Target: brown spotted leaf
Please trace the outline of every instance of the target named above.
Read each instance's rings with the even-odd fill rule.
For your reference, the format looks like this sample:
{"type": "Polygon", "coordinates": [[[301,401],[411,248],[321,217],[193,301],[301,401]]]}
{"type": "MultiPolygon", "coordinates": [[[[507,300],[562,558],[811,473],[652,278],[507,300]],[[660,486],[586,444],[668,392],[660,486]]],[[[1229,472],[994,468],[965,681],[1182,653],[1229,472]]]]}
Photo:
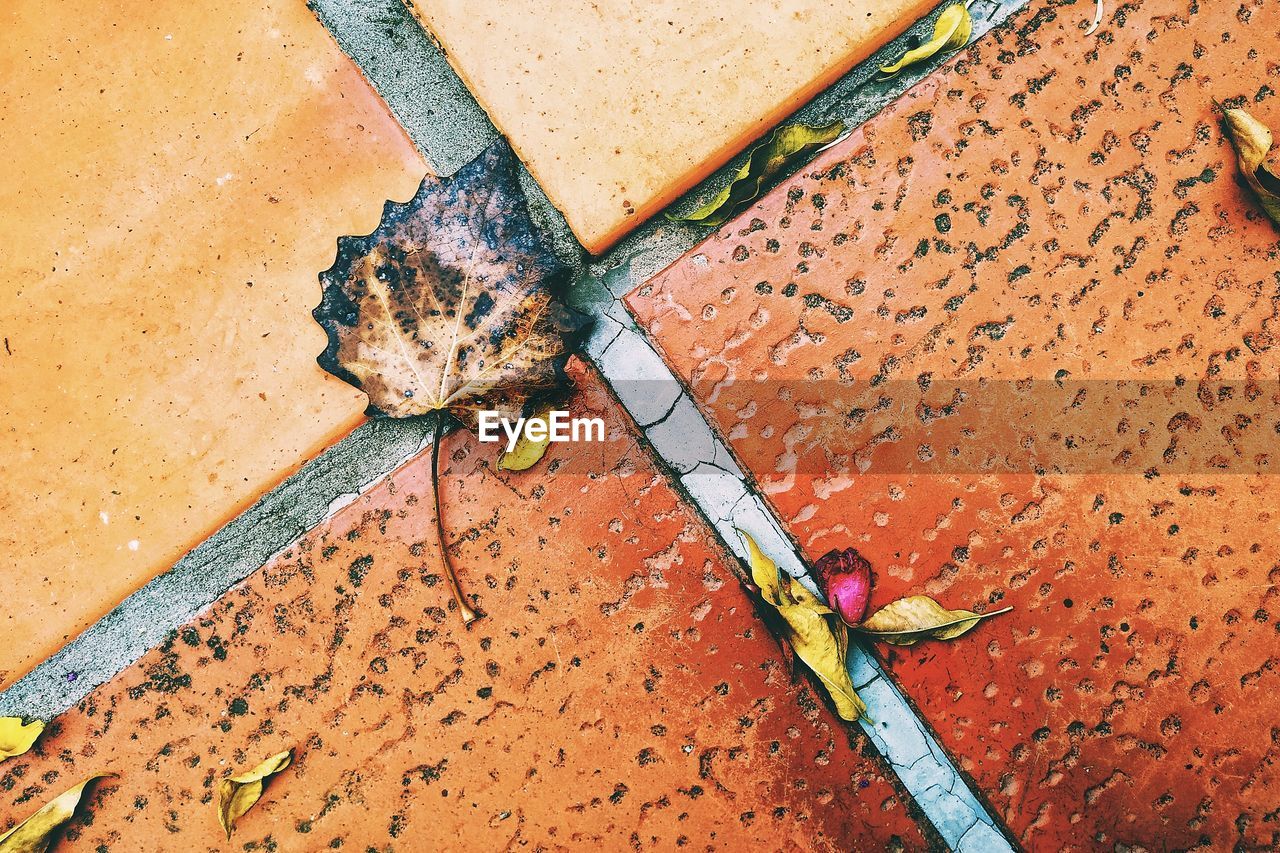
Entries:
{"type": "Polygon", "coordinates": [[[426,177],[414,198],[405,204],[388,202],[380,226],[368,236],[340,238],[337,262],[320,276],[324,287],[323,301],[313,314],[329,335],[328,347],[318,360],[323,368],[366,392],[372,414],[398,418],[446,411],[473,429],[478,410],[493,409],[516,414],[533,398],[562,386],[569,338],[579,324],[557,301],[555,292],[567,278],[568,270],[545,245],[530,217],[517,180],[514,154],[501,139],[451,178],[426,177]]]}
{"type": "Polygon", "coordinates": [[[564,371],[572,340],[585,326],[580,317],[564,308],[557,297],[570,272],[543,241],[528,212],[511,149],[500,139],[451,178],[426,177],[413,199],[406,203],[387,202],[380,225],[369,236],[339,238],[337,261],[320,276],[324,297],[312,315],[328,334],[328,345],[318,360],[323,368],[366,392],[371,414],[400,418],[433,414],[432,473],[441,562],[461,617],[466,625],[480,616],[463,593],[446,551],[438,481],[440,440],[450,417],[474,429],[480,410],[494,410],[512,418],[561,393],[568,383],[564,371]]]}

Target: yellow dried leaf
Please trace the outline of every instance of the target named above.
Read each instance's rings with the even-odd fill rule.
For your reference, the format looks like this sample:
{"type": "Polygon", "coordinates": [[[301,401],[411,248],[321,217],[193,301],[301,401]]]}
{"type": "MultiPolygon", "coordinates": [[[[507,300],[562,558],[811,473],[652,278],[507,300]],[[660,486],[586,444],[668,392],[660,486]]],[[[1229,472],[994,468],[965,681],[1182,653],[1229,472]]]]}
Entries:
{"type": "Polygon", "coordinates": [[[966,7],[961,4],[954,4],[943,11],[936,22],[933,38],[928,42],[906,52],[895,63],[879,68],[883,74],[891,76],[896,74],[904,68],[927,60],[941,52],[961,49],[968,44],[972,31],[972,20],[966,7]]]}
{"type": "Polygon", "coordinates": [[[796,579],[788,577],[785,585],[775,562],[764,555],[751,535],[739,530],[747,549],[751,574],[765,601],[776,609],[785,625],[786,637],[797,655],[818,677],[827,689],[839,716],[853,722],[865,714],[866,706],[857,695],[847,669],[848,628],[820,601],[796,579]]]}
{"type": "Polygon", "coordinates": [[[844,128],[843,122],[838,120],[825,126],[795,124],[777,128],[762,142],[750,151],[746,161],[729,184],[706,204],[686,217],[666,216],[672,221],[717,227],[728,221],[758,198],[769,180],[782,174],[839,137],[844,128]]]}
{"type": "Polygon", "coordinates": [[[550,418],[551,407],[547,407],[526,421],[526,428],[520,432],[513,450],[501,453],[497,465],[498,470],[524,471],[536,464],[545,454],[550,442],[550,418]],[[528,426],[535,422],[542,424],[542,437],[539,441],[528,438],[528,426]]]}
{"type": "Polygon", "coordinates": [[[979,614],[965,610],[947,610],[928,596],[918,595],[900,599],[880,609],[864,621],[856,630],[890,644],[908,646],[925,639],[952,639],[966,633],[983,619],[1009,611],[1011,607],[989,613],[979,614]]]}
{"type": "Polygon", "coordinates": [[[40,720],[34,720],[24,725],[22,717],[0,717],[0,761],[23,754],[28,751],[45,728],[45,723],[40,720]]]}
{"type": "Polygon", "coordinates": [[[52,800],[35,813],[0,837],[0,853],[44,853],[50,849],[61,827],[71,819],[82,798],[85,787],[95,780],[112,774],[99,774],[90,777],[52,800]]]}
{"type": "Polygon", "coordinates": [[[1265,162],[1272,148],[1273,138],[1270,129],[1243,109],[1224,109],[1227,130],[1237,152],[1238,166],[1244,178],[1257,197],[1261,206],[1274,223],[1280,226],[1280,179],[1265,162]]]}
{"type": "Polygon", "coordinates": [[[218,817],[229,841],[236,821],[257,803],[263,794],[265,783],[268,779],[288,767],[292,760],[292,748],[268,758],[248,772],[222,779],[219,785],[218,817]]]}

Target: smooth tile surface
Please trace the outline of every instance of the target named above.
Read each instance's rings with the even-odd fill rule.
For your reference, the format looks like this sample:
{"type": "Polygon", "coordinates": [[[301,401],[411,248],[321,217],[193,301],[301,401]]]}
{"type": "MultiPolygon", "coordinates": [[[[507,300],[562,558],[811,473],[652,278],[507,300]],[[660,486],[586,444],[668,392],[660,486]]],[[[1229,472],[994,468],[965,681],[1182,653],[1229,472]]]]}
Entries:
{"type": "Polygon", "coordinates": [[[1220,7],[1160,0],[1116,9],[1094,40],[1082,37],[1081,7],[1038,2],[630,297],[632,306],[812,559],[833,547],[856,546],[877,569],[873,608],[906,593],[928,593],[954,608],[1016,608],[950,644],[928,644],[887,654],[887,663],[949,750],[1028,849],[1171,848],[1268,849],[1276,845],[1277,596],[1275,426],[1280,421],[1277,232],[1240,185],[1210,98],[1241,105],[1280,128],[1280,105],[1257,47],[1276,41],[1280,20],[1275,6],[1220,7]]]}
{"type": "Polygon", "coordinates": [[[385,199],[411,196],[426,167],[384,107],[302,3],[238,0],[215,9],[187,3],[65,3],[57,8],[23,0],[0,10],[0,145],[7,165],[0,186],[0,271],[6,283],[0,299],[0,398],[3,402],[0,581],[9,592],[0,615],[0,687],[10,682],[175,559],[302,461],[357,423],[364,403],[354,390],[323,374],[313,361],[325,338],[308,313],[320,296],[316,274],[332,262],[339,234],[366,233],[376,225],[385,199]]]}
{"type": "Polygon", "coordinates": [[[410,5],[442,45],[450,61],[591,253],[598,253],[681,194],[934,6],[929,0],[856,1],[835,6],[813,0],[732,0],[711,4],[685,0],[609,0],[605,2],[509,0],[480,4],[458,0],[410,0],[410,5]]]}
{"type": "Polygon", "coordinates": [[[574,849],[648,849],[923,850],[929,845],[858,732],[836,720],[803,680],[792,684],[773,637],[755,615],[723,551],[642,450],[631,424],[594,376],[574,366],[580,386],[572,414],[604,418],[609,440],[591,445],[554,444],[539,466],[520,474],[494,474],[496,448],[455,433],[442,449],[444,513],[455,566],[485,617],[464,630],[437,565],[428,452],[420,455],[226,595],[208,612],[58,720],[34,752],[0,766],[0,828],[87,772],[116,770],[91,803],[92,824],[80,821],[70,833],[78,848],[112,850],[225,849],[212,800],[217,779],[286,747],[295,747],[295,761],[238,826],[236,849],[574,849]]]}

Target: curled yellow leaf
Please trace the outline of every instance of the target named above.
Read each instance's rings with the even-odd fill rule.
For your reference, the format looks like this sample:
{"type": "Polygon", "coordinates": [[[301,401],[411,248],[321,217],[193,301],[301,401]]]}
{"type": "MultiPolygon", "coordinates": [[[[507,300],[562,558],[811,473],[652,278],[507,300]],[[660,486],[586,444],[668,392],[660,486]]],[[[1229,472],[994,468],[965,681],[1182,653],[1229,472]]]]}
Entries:
{"type": "Polygon", "coordinates": [[[525,428],[520,432],[513,450],[502,452],[497,463],[498,470],[524,471],[536,464],[545,454],[550,444],[550,406],[525,421],[525,428]],[[529,439],[528,427],[536,422],[542,425],[538,431],[541,437],[537,439],[529,439]]]}
{"type": "Polygon", "coordinates": [[[896,74],[904,68],[927,60],[941,52],[957,50],[967,45],[972,34],[972,20],[966,7],[961,4],[955,4],[946,8],[936,20],[933,38],[916,48],[907,51],[893,64],[879,68],[883,74],[891,76],[896,74]]]}
{"type": "Polygon", "coordinates": [[[769,180],[786,172],[810,155],[836,140],[844,129],[843,121],[838,121],[822,126],[795,124],[777,128],[762,142],[750,151],[746,161],[729,184],[706,204],[686,217],[667,216],[671,221],[716,227],[725,223],[759,197],[769,180]]]}
{"type": "Polygon", "coordinates": [[[1237,152],[1238,166],[1245,180],[1256,196],[1262,208],[1275,224],[1280,225],[1280,179],[1265,162],[1272,148],[1273,138],[1270,129],[1243,109],[1224,109],[1226,128],[1237,152]]]}
{"type": "Polygon", "coordinates": [[[112,774],[99,774],[90,777],[53,799],[39,810],[0,837],[0,853],[46,853],[56,839],[58,831],[72,818],[81,800],[85,787],[95,780],[112,774]]]}
{"type": "Polygon", "coordinates": [[[853,721],[865,715],[866,707],[856,693],[847,669],[848,629],[833,612],[797,580],[787,576],[785,582],[776,564],[763,553],[750,535],[739,530],[747,549],[750,572],[763,600],[776,609],[785,627],[787,637],[796,655],[822,682],[831,697],[838,715],[844,720],[853,721]]]}
{"type": "Polygon", "coordinates": [[[263,794],[266,781],[289,766],[294,753],[289,749],[268,758],[248,772],[222,779],[219,785],[218,814],[220,823],[230,841],[236,821],[257,803],[263,794]]]}
{"type": "Polygon", "coordinates": [[[860,632],[893,645],[909,646],[925,639],[949,640],[964,634],[984,619],[1010,611],[1011,607],[988,613],[980,614],[966,610],[947,610],[928,596],[918,595],[900,599],[878,610],[857,627],[860,632]]]}
{"type": "Polygon", "coordinates": [[[45,723],[40,720],[34,720],[24,725],[22,717],[0,717],[0,761],[23,754],[28,751],[45,728],[45,723]]]}

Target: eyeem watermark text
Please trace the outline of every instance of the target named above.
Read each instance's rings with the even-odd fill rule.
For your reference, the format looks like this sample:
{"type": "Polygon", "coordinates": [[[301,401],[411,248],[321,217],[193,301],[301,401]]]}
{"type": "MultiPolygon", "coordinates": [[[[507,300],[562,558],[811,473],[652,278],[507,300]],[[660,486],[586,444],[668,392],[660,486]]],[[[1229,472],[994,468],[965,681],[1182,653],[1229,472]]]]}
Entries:
{"type": "Polygon", "coordinates": [[[477,436],[481,442],[496,442],[502,440],[499,431],[506,436],[506,452],[513,452],[522,434],[529,441],[539,442],[544,441],[556,442],[603,441],[605,437],[605,426],[602,418],[572,418],[566,410],[552,410],[544,416],[528,418],[520,417],[513,422],[494,411],[479,412],[477,436]]]}

